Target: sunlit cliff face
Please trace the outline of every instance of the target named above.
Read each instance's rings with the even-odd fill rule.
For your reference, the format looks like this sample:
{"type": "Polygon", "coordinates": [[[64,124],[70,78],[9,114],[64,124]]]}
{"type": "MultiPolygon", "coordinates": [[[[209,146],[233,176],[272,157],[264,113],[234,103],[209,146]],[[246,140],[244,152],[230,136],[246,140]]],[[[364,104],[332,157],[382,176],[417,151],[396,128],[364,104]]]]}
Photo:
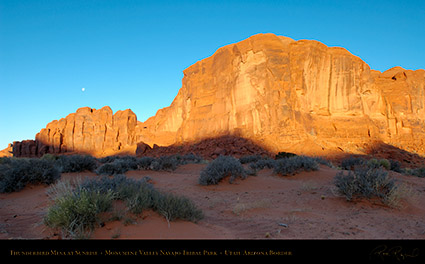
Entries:
{"type": "Polygon", "coordinates": [[[317,41],[303,40],[298,41],[270,34],[260,34],[240,42],[218,49],[214,55],[196,63],[184,71],[182,87],[171,106],[160,110],[157,115],[148,120],[145,125],[148,129],[142,134],[140,139],[157,143],[184,142],[229,133],[251,138],[262,142],[275,151],[286,148],[299,149],[301,142],[309,142],[308,148],[315,151],[333,151],[362,152],[364,142],[383,141],[409,150],[424,153],[424,108],[425,70],[409,71],[397,67],[382,73],[371,70],[367,64],[343,48],[329,47],[317,41]]]}
{"type": "Polygon", "coordinates": [[[143,141],[151,146],[197,141],[207,138],[231,135],[247,138],[259,143],[272,152],[291,151],[296,153],[322,155],[341,152],[363,154],[367,145],[382,142],[416,153],[425,154],[425,70],[412,71],[397,67],[382,73],[371,69],[366,63],[343,48],[329,47],[314,40],[295,40],[272,34],[258,34],[238,43],[220,48],[210,57],[196,63],[185,70],[181,88],[170,106],[159,110],[155,115],[142,124],[131,110],[119,111],[114,114],[108,106],[101,109],[82,108],[60,120],[49,123],[36,137],[35,149],[40,153],[45,152],[63,153],[71,151],[102,155],[111,154],[129,148],[134,151],[136,143],[143,141]]]}

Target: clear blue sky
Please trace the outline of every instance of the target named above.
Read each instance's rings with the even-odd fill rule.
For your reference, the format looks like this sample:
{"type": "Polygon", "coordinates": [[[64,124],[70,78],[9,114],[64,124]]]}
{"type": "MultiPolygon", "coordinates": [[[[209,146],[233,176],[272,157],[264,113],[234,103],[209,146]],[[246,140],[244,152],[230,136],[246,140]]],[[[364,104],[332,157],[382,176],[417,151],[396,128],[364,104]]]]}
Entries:
{"type": "Polygon", "coordinates": [[[157,110],[169,105],[181,87],[182,71],[197,61],[212,55],[219,47],[240,41],[258,33],[273,33],[290,37],[294,39],[315,39],[329,46],[341,46],[360,57],[374,69],[383,71],[395,66],[401,66],[408,69],[425,69],[425,1],[373,1],[283,1],[194,1],[76,0],[42,0],[34,1],[12,0],[0,0],[0,150],[15,140],[34,139],[35,135],[51,121],[63,117],[86,105],[97,109],[109,104],[114,112],[130,108],[137,114],[138,120],[143,121],[155,114],[157,110]]]}

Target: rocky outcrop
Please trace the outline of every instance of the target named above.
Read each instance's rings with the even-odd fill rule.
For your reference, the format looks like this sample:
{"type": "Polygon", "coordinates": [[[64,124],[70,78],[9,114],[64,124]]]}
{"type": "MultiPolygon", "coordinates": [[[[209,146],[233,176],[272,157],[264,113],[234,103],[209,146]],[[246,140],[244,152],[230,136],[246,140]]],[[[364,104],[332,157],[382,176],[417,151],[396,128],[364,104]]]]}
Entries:
{"type": "Polygon", "coordinates": [[[52,121],[36,135],[35,140],[30,140],[19,142],[14,142],[13,147],[13,152],[14,156],[41,156],[47,153],[55,154],[68,153],[84,153],[99,156],[109,154],[120,151],[129,146],[136,144],[136,135],[137,117],[131,110],[119,111],[114,114],[110,107],[106,106],[98,110],[87,107],[82,108],[62,119],[52,121]]]}
{"type": "Polygon", "coordinates": [[[218,137],[204,139],[198,142],[193,142],[185,144],[179,144],[163,147],[157,146],[155,145],[153,149],[143,143],[138,145],[137,150],[137,156],[152,156],[156,157],[174,155],[178,154],[182,155],[189,154],[194,154],[202,157],[205,159],[214,159],[221,155],[230,155],[239,158],[248,155],[256,155],[274,157],[274,155],[260,146],[247,139],[233,136],[224,136],[218,137]]]}
{"type": "Polygon", "coordinates": [[[382,73],[371,69],[366,63],[343,48],[329,47],[317,41],[307,40],[295,41],[289,38],[268,34],[259,34],[238,43],[220,48],[210,57],[196,63],[184,71],[182,87],[170,107],[159,110],[157,114],[143,124],[144,129],[138,132],[140,139],[150,144],[168,145],[174,143],[181,143],[229,134],[252,139],[274,152],[288,150],[298,153],[313,154],[322,154],[342,152],[362,153],[369,142],[381,141],[416,153],[424,153],[425,97],[425,70],[411,71],[397,67],[382,73]]]}

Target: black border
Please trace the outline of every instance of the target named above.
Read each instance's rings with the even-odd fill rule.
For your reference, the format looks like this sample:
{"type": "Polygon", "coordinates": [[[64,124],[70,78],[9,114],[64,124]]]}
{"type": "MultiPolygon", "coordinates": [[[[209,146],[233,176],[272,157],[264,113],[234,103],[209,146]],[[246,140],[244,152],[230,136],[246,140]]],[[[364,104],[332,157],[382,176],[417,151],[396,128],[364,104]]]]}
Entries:
{"type": "Polygon", "coordinates": [[[425,240],[1,240],[1,259],[7,258],[16,261],[27,259],[31,257],[36,259],[77,258],[86,257],[90,259],[103,258],[135,258],[139,260],[172,258],[173,259],[197,259],[201,257],[224,258],[231,260],[248,257],[280,260],[286,262],[313,261],[323,261],[330,260],[344,262],[360,261],[362,263],[425,263],[425,240]]]}

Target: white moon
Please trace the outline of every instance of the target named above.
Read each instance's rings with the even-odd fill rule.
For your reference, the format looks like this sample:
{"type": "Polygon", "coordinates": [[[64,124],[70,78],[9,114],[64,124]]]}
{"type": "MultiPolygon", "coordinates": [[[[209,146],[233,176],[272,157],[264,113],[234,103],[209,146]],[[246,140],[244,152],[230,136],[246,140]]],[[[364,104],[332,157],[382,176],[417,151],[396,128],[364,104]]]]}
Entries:
{"type": "Polygon", "coordinates": [[[80,89],[82,90],[83,93],[85,90],[85,88],[80,89]]]}

